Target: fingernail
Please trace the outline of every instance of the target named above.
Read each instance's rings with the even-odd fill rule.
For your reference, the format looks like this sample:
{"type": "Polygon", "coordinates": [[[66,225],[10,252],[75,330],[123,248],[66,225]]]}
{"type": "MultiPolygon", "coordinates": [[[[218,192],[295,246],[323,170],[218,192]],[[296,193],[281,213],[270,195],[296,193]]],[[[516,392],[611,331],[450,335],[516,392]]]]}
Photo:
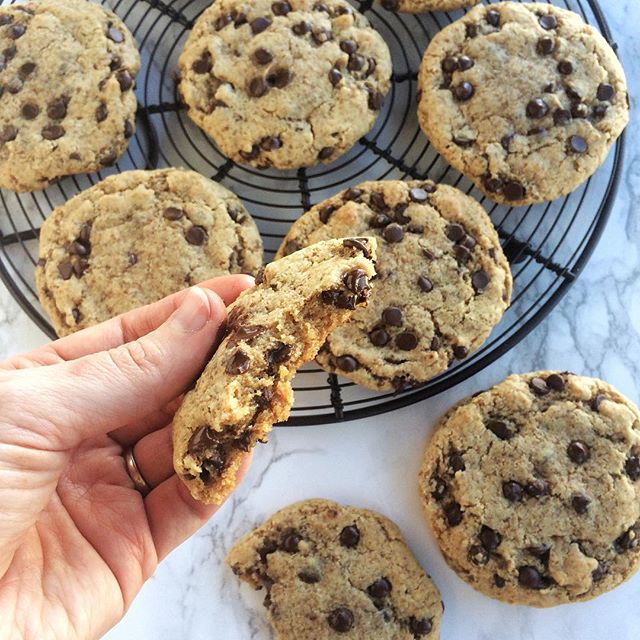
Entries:
{"type": "Polygon", "coordinates": [[[186,333],[194,333],[200,331],[207,323],[210,318],[210,308],[208,298],[204,290],[196,286],[188,290],[180,305],[171,318],[171,323],[180,330],[186,333]]]}

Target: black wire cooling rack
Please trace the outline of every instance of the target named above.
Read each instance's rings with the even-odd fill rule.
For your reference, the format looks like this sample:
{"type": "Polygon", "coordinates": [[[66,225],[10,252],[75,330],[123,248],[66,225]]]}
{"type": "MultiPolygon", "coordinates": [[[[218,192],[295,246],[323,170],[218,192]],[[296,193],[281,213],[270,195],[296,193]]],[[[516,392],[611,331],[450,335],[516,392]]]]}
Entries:
{"type": "MultiPolygon", "coordinates": [[[[417,15],[391,13],[369,0],[351,2],[373,22],[391,48],[394,64],[393,85],[375,128],[347,154],[330,165],[295,171],[258,170],[238,165],[224,157],[210,139],[191,123],[177,97],[174,74],[180,52],[197,16],[210,4],[210,0],[102,0],[124,20],[136,38],[142,54],[143,66],[138,78],[138,131],[126,154],[113,170],[86,176],[67,178],[45,192],[19,195],[0,190],[0,277],[21,306],[39,327],[53,338],[54,333],[36,298],[33,274],[38,255],[38,234],[41,223],[54,207],[115,171],[168,166],[189,167],[224,184],[240,196],[257,221],[264,239],[267,259],[271,258],[292,222],[304,210],[340,190],[364,180],[426,178],[451,184],[479,198],[491,215],[512,268],[515,288],[512,306],[483,348],[439,377],[418,388],[393,394],[376,394],[308,365],[295,379],[296,400],[288,425],[310,425],[365,417],[395,409],[442,392],[486,367],[526,336],[552,309],[579,275],[605,227],[619,179],[623,154],[622,137],[599,172],[573,194],[553,203],[515,209],[497,205],[482,197],[469,181],[452,169],[437,155],[419,129],[416,116],[416,79],[421,57],[432,35],[461,15],[463,11],[417,15]]],[[[552,3],[577,12],[615,47],[601,9],[595,0],[560,0],[552,3]]]]}

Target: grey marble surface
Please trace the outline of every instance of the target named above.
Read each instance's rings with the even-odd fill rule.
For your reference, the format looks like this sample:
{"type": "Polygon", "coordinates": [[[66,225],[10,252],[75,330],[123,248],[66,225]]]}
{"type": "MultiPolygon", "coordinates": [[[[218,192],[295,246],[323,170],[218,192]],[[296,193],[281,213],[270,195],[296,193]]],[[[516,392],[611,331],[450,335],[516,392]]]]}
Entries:
{"type": "MultiPolygon", "coordinates": [[[[628,132],[625,172],[609,226],[580,280],[545,322],[513,350],[477,376],[443,395],[395,413],[344,425],[276,430],[269,446],[258,449],[253,466],[239,490],[204,529],[170,556],[152,577],[120,625],[107,635],[108,640],[212,640],[268,640],[272,637],[261,608],[262,595],[241,587],[222,561],[233,540],[274,511],[292,501],[312,497],[325,497],[380,510],[398,523],[416,555],[440,587],[446,607],[442,636],[444,640],[636,640],[640,635],[640,576],[590,603],[543,610],[506,606],[476,593],[447,568],[422,518],[416,487],[416,476],[424,444],[437,418],[458,399],[501,380],[509,373],[540,368],[568,369],[605,378],[636,402],[640,401],[640,220],[637,203],[640,199],[640,116],[635,108],[628,132]]],[[[640,19],[639,0],[613,0],[602,4],[620,49],[634,97],[640,94],[640,38],[636,35],[640,19]]],[[[0,285],[0,358],[43,344],[45,338],[30,322],[0,285]]]]}

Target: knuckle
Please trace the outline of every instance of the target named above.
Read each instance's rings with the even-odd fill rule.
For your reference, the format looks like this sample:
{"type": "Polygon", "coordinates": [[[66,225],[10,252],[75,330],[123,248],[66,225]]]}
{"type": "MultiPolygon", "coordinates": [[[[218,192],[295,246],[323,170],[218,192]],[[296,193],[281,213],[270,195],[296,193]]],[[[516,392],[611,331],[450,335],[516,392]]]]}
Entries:
{"type": "Polygon", "coordinates": [[[126,373],[142,374],[144,375],[156,372],[162,366],[163,356],[162,350],[152,342],[146,341],[136,341],[123,345],[116,349],[109,351],[109,357],[117,368],[126,373]]]}

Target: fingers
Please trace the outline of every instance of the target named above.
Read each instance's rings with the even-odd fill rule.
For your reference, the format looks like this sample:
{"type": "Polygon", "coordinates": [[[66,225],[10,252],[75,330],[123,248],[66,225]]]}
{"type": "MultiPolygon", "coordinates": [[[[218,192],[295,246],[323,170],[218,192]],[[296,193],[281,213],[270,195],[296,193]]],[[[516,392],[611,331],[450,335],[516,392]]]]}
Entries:
{"type": "MultiPolygon", "coordinates": [[[[145,505],[149,525],[159,561],[165,557],[175,548],[200,529],[220,507],[220,505],[205,505],[196,501],[190,494],[183,482],[174,474],[151,492],[145,499],[145,505]]],[[[244,476],[250,464],[250,456],[247,456],[239,469],[237,477],[239,483],[244,476]]]]}
{"type": "Polygon", "coordinates": [[[172,422],[175,413],[182,402],[183,397],[181,396],[170,402],[165,406],[153,412],[141,419],[124,426],[109,433],[109,436],[117,442],[123,447],[132,446],[147,435],[168,425],[172,422]]]}
{"type": "Polygon", "coordinates": [[[150,333],[133,342],[69,362],[22,371],[16,371],[6,378],[3,390],[7,390],[11,401],[6,403],[6,409],[19,415],[2,417],[17,420],[16,424],[27,426],[30,432],[46,438],[49,447],[65,449],[74,446],[84,438],[114,430],[142,419],[165,406],[183,392],[203,368],[218,338],[219,331],[226,318],[226,310],[222,299],[210,290],[194,287],[184,295],[166,322],[150,333]]]}
{"type": "Polygon", "coordinates": [[[133,454],[139,470],[148,485],[157,487],[174,474],[172,459],[173,452],[172,441],[172,424],[164,428],[147,435],[134,445],[133,454]]]}
{"type": "MultiPolygon", "coordinates": [[[[145,307],[135,310],[51,343],[31,353],[14,358],[0,365],[2,369],[20,369],[32,366],[45,366],[82,357],[86,355],[114,348],[126,343],[136,340],[160,327],[175,311],[182,303],[189,290],[184,290],[145,307]]],[[[228,306],[237,298],[240,293],[254,284],[253,278],[246,275],[234,275],[209,279],[199,286],[213,292],[228,306]]]]}

